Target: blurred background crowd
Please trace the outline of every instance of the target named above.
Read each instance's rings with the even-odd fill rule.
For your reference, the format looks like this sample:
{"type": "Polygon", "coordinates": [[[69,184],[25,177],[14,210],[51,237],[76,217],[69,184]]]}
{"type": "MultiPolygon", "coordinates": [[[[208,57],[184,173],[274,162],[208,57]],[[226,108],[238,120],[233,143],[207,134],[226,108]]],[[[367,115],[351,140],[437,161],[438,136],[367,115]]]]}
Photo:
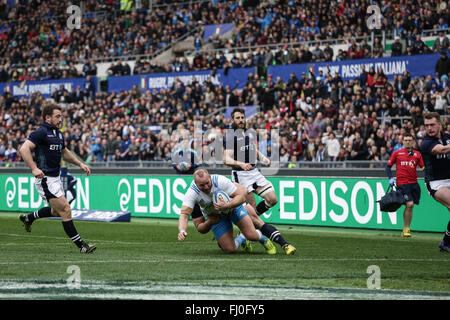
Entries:
{"type": "MultiPolygon", "coordinates": [[[[0,82],[74,78],[86,78],[86,85],[68,91],[62,86],[52,94],[52,99],[64,107],[64,123],[62,128],[68,148],[88,163],[109,161],[170,160],[178,142],[170,137],[173,130],[184,128],[193,134],[195,120],[201,122],[203,132],[208,134],[202,143],[204,149],[231,124],[224,114],[224,107],[258,105],[259,111],[248,120],[248,127],[258,131],[276,129],[279,135],[260,142],[261,150],[270,154],[273,148],[278,148],[282,166],[294,167],[299,162],[366,160],[376,162],[388,160],[391,153],[401,147],[402,136],[406,131],[412,134],[418,146],[424,135],[423,114],[435,110],[443,116],[445,130],[450,131],[449,111],[450,94],[448,48],[448,7],[444,8],[438,0],[424,2],[384,0],[378,1],[383,15],[382,26],[394,40],[390,55],[441,53],[434,70],[419,77],[411,77],[407,71],[389,82],[382,69],[365,69],[359,78],[344,82],[338,75],[308,72],[299,77],[292,73],[288,82],[257,71],[270,65],[386,57],[378,37],[373,44],[356,39],[370,35],[365,18],[369,0],[340,1],[310,0],[268,1],[203,1],[165,5],[169,1],[162,1],[150,13],[146,10],[122,10],[119,0],[84,1],[89,12],[104,13],[84,18],[81,30],[67,30],[66,1],[19,0],[13,8],[5,1],[0,3],[0,82]],[[97,72],[96,59],[106,57],[114,60],[108,71],[110,75],[122,75],[230,68],[254,67],[243,88],[215,85],[211,81],[186,83],[176,80],[171,88],[151,91],[138,88],[110,93],[91,90],[89,84],[97,72]],[[210,43],[222,52],[197,50],[191,59],[175,56],[167,63],[155,63],[144,57],[136,57],[134,65],[114,59],[123,56],[153,54],[200,25],[234,23],[236,28],[232,36],[226,39],[211,38],[210,43]],[[434,29],[436,38],[432,47],[427,46],[421,38],[422,30],[434,29]],[[310,47],[301,43],[313,40],[330,40],[327,45],[310,47]],[[257,46],[254,50],[226,55],[231,48],[257,46]],[[347,44],[347,50],[334,51],[329,47],[334,44],[347,44]]],[[[6,163],[22,161],[16,151],[30,133],[41,123],[40,111],[45,99],[38,92],[26,97],[16,97],[6,90],[0,97],[0,161],[6,163]]]]}

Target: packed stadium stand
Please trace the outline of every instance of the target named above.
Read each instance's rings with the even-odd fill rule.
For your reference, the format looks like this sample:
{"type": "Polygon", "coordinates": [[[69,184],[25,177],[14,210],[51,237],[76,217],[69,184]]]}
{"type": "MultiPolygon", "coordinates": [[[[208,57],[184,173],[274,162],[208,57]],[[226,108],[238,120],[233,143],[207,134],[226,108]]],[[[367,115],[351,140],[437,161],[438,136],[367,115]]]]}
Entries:
{"type": "Polygon", "coordinates": [[[192,132],[195,121],[202,121],[202,131],[210,133],[207,143],[229,126],[230,120],[224,116],[226,108],[232,106],[257,106],[257,112],[249,119],[248,126],[255,129],[279,129],[279,144],[268,143],[267,152],[275,147],[279,149],[281,166],[292,167],[304,162],[339,161],[369,161],[375,163],[388,160],[391,153],[401,146],[401,137],[406,132],[412,133],[419,146],[424,134],[423,114],[435,110],[442,115],[445,129],[450,132],[449,110],[450,98],[449,72],[449,2],[438,0],[426,1],[327,1],[323,0],[257,1],[115,1],[71,1],[83,8],[81,29],[67,29],[67,1],[49,0],[2,0],[0,4],[0,84],[3,89],[0,98],[0,160],[3,166],[12,166],[21,162],[17,149],[41,121],[39,113],[45,100],[53,100],[64,107],[64,133],[68,148],[90,164],[129,161],[170,161],[176,142],[169,138],[173,130],[184,128],[192,132]],[[412,57],[418,55],[433,57],[432,68],[418,74],[410,68],[388,75],[382,67],[365,69],[351,79],[344,79],[338,72],[324,71],[316,64],[339,63],[351,60],[368,59],[375,62],[394,57],[412,57]],[[68,79],[82,79],[76,87],[55,86],[47,96],[38,90],[20,95],[11,90],[12,82],[23,88],[28,82],[68,79]],[[169,87],[153,90],[137,85],[128,88],[126,76],[171,73],[175,79],[169,87]],[[244,70],[250,68],[243,80],[230,85],[212,80],[216,71],[244,70]],[[299,74],[290,71],[288,79],[274,75],[270,67],[307,64],[307,71],[299,74]],[[369,30],[367,8],[372,4],[380,5],[381,25],[379,30],[369,30]],[[176,74],[193,71],[210,71],[211,76],[203,81],[182,81],[176,74]],[[122,81],[123,89],[108,90],[108,84],[113,77],[122,81]]]}

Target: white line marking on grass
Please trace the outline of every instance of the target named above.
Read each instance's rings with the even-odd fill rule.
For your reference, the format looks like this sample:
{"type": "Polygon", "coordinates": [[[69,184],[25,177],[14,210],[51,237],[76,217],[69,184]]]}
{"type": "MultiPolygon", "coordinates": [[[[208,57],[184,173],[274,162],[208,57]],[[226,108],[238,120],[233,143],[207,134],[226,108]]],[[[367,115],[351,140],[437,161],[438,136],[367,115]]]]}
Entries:
{"type": "Polygon", "coordinates": [[[233,299],[237,297],[241,300],[268,299],[274,300],[279,299],[287,300],[318,299],[330,299],[334,300],[345,299],[374,299],[412,299],[417,300],[434,299],[450,299],[450,292],[445,292],[386,290],[374,290],[354,288],[312,287],[244,285],[234,284],[163,283],[138,282],[126,283],[110,283],[98,281],[84,281],[79,290],[70,290],[65,283],[48,283],[36,281],[21,281],[7,280],[0,282],[0,299],[63,299],[67,298],[84,299],[131,299],[148,300],[152,299],[189,300],[207,299],[212,300],[233,299]]]}
{"type": "Polygon", "coordinates": [[[216,258],[194,259],[144,259],[122,260],[76,260],[68,261],[70,260],[56,261],[6,261],[0,262],[0,265],[18,265],[41,264],[66,264],[70,263],[77,264],[89,264],[120,263],[181,263],[185,262],[192,263],[203,263],[211,262],[215,263],[222,262],[251,261],[271,261],[295,263],[301,262],[318,261],[354,262],[365,261],[370,261],[407,262],[450,262],[450,259],[425,259],[403,258],[394,259],[378,258],[263,258],[255,255],[251,258],[216,258]]]}
{"type": "MultiPolygon", "coordinates": [[[[144,242],[122,241],[107,240],[103,240],[89,239],[90,242],[94,242],[107,244],[140,245],[158,244],[163,243],[172,243],[170,242],[160,241],[158,242],[154,241],[144,242]]],[[[38,238],[49,239],[66,240],[69,238],[65,237],[43,236],[32,235],[28,234],[18,234],[0,233],[0,236],[18,237],[21,238],[38,238]]],[[[194,244],[202,244],[209,243],[206,241],[187,241],[187,243],[194,244]]]]}

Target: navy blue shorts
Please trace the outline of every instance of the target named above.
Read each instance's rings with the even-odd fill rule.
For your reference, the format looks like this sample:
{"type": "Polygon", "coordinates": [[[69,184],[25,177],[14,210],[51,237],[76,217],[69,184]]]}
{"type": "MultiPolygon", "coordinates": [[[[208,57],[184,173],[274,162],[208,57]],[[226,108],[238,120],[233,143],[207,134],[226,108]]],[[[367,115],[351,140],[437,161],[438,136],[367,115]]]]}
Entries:
{"type": "Polygon", "coordinates": [[[403,194],[404,198],[406,202],[412,201],[417,205],[419,204],[421,195],[421,191],[420,187],[418,183],[410,183],[412,184],[407,184],[397,185],[397,190],[400,190],[403,194]]]}

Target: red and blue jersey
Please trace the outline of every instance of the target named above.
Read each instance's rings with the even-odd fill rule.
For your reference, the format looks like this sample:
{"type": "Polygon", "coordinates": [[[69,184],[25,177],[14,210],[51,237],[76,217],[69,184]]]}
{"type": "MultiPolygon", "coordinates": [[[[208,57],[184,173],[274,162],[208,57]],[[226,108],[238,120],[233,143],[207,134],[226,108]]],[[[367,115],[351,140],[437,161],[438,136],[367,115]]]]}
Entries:
{"type": "Polygon", "coordinates": [[[402,148],[393,152],[387,164],[387,165],[391,167],[396,164],[396,169],[397,185],[408,184],[413,183],[417,183],[417,174],[416,170],[417,166],[424,169],[424,164],[422,156],[420,152],[414,149],[411,153],[404,148],[402,148]]]}

